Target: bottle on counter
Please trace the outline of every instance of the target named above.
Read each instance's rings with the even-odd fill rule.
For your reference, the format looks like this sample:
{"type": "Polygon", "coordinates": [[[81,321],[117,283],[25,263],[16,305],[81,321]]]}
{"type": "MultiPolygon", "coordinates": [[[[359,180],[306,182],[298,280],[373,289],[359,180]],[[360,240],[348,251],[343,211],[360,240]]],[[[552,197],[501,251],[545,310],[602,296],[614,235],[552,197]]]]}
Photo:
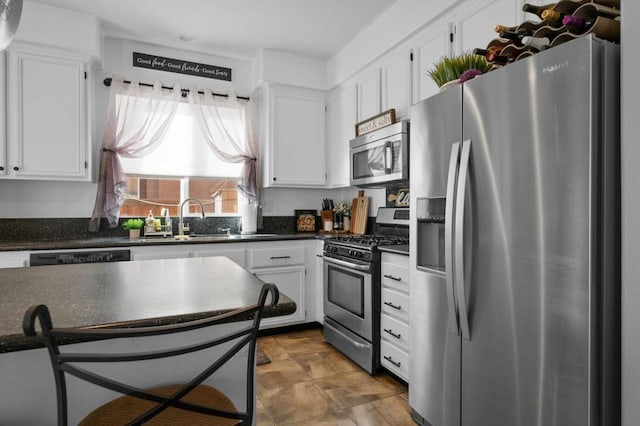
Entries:
{"type": "Polygon", "coordinates": [[[152,210],[149,210],[149,214],[145,220],[145,234],[147,233],[151,233],[155,232],[156,225],[155,224],[155,219],[152,213],[152,210]]]}

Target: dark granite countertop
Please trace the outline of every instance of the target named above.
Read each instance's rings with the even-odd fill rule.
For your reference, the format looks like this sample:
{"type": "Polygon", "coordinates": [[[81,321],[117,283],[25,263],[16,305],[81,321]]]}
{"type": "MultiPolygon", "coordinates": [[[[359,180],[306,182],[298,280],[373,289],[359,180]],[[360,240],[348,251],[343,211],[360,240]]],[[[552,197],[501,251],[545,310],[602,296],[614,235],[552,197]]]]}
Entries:
{"type": "Polygon", "coordinates": [[[406,244],[404,245],[400,245],[380,246],[378,247],[381,252],[387,252],[399,254],[404,255],[409,255],[409,246],[410,245],[406,244]]]}
{"type": "MultiPolygon", "coordinates": [[[[124,262],[45,266],[30,268],[16,268],[0,269],[0,353],[43,347],[42,343],[38,337],[27,337],[22,334],[22,319],[27,308],[38,303],[49,306],[54,326],[65,327],[123,324],[133,326],[169,324],[218,314],[256,302],[263,282],[258,278],[226,257],[207,257],[124,262]]],[[[294,302],[281,292],[278,305],[266,307],[265,317],[285,315],[293,313],[297,307],[294,302]]]]}
{"type": "Polygon", "coordinates": [[[111,237],[72,240],[15,241],[0,242],[0,251],[21,251],[71,249],[129,247],[161,245],[206,244],[216,243],[217,244],[247,242],[272,241],[293,240],[301,240],[321,238],[320,234],[310,233],[299,233],[295,234],[258,234],[234,235],[230,238],[222,238],[196,237],[185,240],[176,240],[173,236],[163,237],[155,237],[142,238],[138,240],[131,240],[127,237],[111,237]]]}

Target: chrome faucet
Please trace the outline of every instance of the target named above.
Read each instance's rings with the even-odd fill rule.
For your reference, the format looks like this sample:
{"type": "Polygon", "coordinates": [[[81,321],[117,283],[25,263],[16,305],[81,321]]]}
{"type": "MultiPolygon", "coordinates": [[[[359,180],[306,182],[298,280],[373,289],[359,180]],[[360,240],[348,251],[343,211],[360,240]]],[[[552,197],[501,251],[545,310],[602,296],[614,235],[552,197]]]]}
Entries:
{"type": "Polygon", "coordinates": [[[178,234],[180,235],[184,235],[184,231],[189,232],[190,229],[189,226],[184,227],[183,216],[183,207],[187,202],[192,201],[196,202],[200,205],[201,211],[201,217],[205,219],[205,210],[203,205],[201,201],[195,198],[186,198],[181,204],[179,209],[179,213],[178,234]]]}

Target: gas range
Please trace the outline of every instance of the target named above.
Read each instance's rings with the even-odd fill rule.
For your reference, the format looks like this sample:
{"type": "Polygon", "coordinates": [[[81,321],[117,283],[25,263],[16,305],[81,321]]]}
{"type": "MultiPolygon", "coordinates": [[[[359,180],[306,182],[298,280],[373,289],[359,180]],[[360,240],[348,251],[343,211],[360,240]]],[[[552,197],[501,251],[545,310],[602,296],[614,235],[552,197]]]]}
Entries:
{"type": "Polygon", "coordinates": [[[409,210],[406,208],[379,208],[377,212],[375,230],[373,234],[361,235],[350,235],[336,236],[326,239],[324,245],[324,250],[325,254],[360,260],[373,261],[376,256],[377,248],[381,246],[398,245],[408,244],[409,236],[409,210]]]}
{"type": "Polygon", "coordinates": [[[375,373],[380,364],[381,256],[379,247],[392,245],[407,244],[409,233],[409,210],[405,208],[378,208],[375,229],[372,235],[350,235],[336,236],[325,240],[323,256],[323,281],[324,339],[350,358],[368,372],[375,373]]]}

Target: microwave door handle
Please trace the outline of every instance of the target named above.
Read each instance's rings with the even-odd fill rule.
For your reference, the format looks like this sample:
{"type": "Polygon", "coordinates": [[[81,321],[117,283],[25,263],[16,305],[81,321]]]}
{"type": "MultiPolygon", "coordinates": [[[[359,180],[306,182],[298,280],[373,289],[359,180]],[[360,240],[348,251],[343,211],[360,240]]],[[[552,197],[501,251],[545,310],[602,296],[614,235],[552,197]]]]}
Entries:
{"type": "Polygon", "coordinates": [[[469,167],[471,140],[464,140],[462,145],[460,164],[460,169],[456,192],[455,227],[455,280],[460,322],[463,337],[470,341],[470,331],[466,297],[465,292],[464,247],[464,239],[465,231],[469,232],[465,227],[464,219],[465,209],[465,197],[466,187],[469,176],[469,167]]]}
{"type": "Polygon", "coordinates": [[[454,216],[456,179],[458,175],[458,171],[460,155],[460,143],[457,142],[452,144],[448,173],[446,194],[445,215],[445,259],[446,281],[446,290],[448,310],[448,320],[450,331],[456,335],[460,335],[460,331],[458,319],[458,311],[455,300],[453,259],[454,251],[453,245],[454,239],[453,214],[454,216]]]}
{"type": "Polygon", "coordinates": [[[385,144],[385,170],[386,174],[390,174],[392,172],[393,166],[393,146],[392,142],[388,141],[385,144]]]}

